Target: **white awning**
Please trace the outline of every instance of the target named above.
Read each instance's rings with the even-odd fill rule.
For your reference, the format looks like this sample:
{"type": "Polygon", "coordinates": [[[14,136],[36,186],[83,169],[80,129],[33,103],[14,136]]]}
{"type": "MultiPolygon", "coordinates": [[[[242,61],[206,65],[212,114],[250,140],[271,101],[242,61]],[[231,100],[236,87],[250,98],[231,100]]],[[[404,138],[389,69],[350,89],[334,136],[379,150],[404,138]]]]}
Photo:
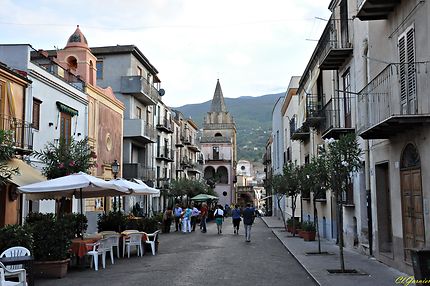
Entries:
{"type": "Polygon", "coordinates": [[[37,169],[32,167],[23,161],[15,158],[14,158],[9,161],[8,160],[7,166],[10,168],[18,168],[19,172],[20,173],[16,175],[12,175],[10,182],[18,186],[22,186],[26,185],[40,182],[48,180],[47,179],[47,178],[41,174],[41,172],[37,169]]]}

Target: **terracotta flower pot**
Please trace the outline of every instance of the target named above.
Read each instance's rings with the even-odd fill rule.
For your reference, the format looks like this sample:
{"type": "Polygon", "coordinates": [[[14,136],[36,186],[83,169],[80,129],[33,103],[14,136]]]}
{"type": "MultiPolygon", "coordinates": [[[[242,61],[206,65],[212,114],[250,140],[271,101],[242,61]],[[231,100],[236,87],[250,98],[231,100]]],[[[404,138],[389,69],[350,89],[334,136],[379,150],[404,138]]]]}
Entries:
{"type": "Polygon", "coordinates": [[[302,237],[303,237],[305,241],[313,241],[315,240],[316,232],[314,231],[302,231],[302,237]]]}
{"type": "Polygon", "coordinates": [[[33,265],[33,269],[35,277],[52,278],[62,278],[67,274],[68,264],[70,260],[71,259],[64,259],[66,260],[56,261],[34,261],[33,265]]]}

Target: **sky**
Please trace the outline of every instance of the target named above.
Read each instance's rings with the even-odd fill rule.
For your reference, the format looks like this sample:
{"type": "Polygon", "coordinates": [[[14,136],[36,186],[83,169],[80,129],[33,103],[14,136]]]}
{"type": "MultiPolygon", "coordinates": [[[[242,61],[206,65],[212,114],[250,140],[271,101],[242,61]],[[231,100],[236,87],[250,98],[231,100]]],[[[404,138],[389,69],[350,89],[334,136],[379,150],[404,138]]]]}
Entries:
{"type": "Polygon", "coordinates": [[[291,76],[301,76],[326,24],[330,13],[328,6],[331,0],[216,0],[72,0],[0,0],[0,44],[21,43],[31,44],[34,49],[62,49],[78,24],[88,41],[90,47],[135,44],[158,71],[165,94],[163,100],[168,106],[177,107],[188,104],[205,102],[212,99],[218,78],[225,97],[256,96],[285,92],[291,76]]]}

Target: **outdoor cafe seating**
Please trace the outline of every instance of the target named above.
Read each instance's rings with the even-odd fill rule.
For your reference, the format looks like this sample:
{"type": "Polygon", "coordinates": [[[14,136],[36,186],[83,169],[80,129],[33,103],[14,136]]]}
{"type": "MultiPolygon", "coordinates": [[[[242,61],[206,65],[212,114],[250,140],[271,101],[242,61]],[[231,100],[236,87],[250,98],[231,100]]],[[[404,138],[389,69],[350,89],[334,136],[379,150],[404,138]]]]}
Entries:
{"type": "Polygon", "coordinates": [[[11,270],[9,269],[4,265],[0,262],[0,286],[20,286],[24,285],[25,286],[27,285],[26,276],[26,270],[22,268],[20,269],[15,269],[11,270]],[[18,277],[18,281],[10,281],[6,280],[6,277],[10,277],[11,276],[16,276],[18,277]]]}

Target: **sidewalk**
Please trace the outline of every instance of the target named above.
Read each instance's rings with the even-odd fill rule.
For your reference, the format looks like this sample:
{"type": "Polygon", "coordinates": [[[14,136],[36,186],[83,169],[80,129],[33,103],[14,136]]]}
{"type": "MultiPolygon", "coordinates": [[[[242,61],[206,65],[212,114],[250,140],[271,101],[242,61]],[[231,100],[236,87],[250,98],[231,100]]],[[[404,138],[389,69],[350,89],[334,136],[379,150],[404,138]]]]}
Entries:
{"type": "Polygon", "coordinates": [[[371,257],[366,256],[344,248],[345,268],[357,270],[361,274],[330,274],[326,269],[340,269],[339,250],[337,245],[331,241],[325,240],[321,240],[321,250],[329,253],[324,255],[310,255],[305,252],[318,252],[318,241],[306,242],[301,238],[293,236],[284,230],[284,226],[282,221],[276,217],[262,217],[262,219],[287,249],[319,285],[361,285],[359,286],[372,285],[401,285],[401,283],[395,283],[396,279],[400,276],[409,277],[410,275],[401,272],[382,263],[371,257]]]}

